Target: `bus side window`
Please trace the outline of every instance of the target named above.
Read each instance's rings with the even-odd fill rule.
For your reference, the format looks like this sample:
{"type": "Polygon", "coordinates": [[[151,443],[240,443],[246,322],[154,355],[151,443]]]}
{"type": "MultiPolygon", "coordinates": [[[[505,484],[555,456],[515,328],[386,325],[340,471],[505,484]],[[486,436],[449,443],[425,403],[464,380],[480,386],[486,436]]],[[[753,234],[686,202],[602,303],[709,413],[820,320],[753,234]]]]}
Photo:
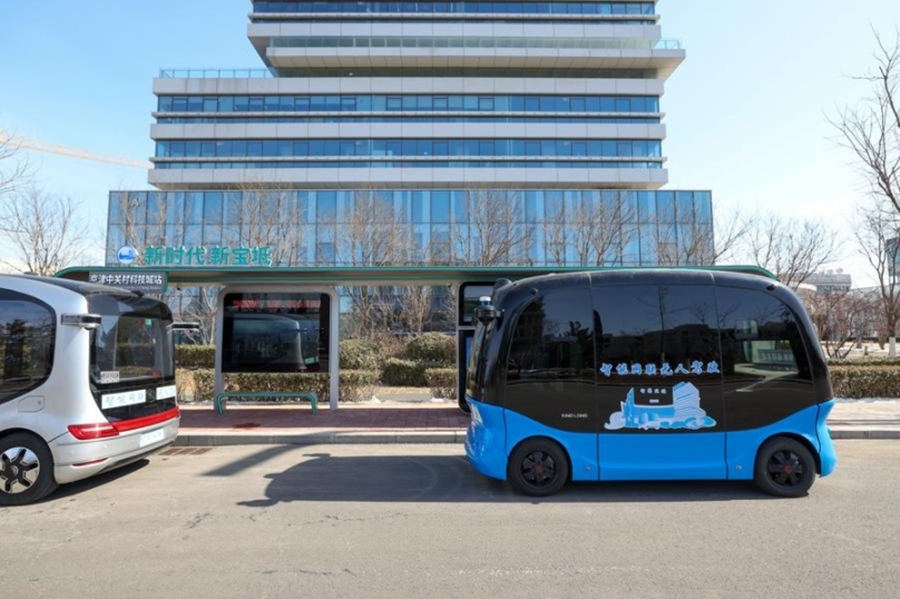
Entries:
{"type": "Polygon", "coordinates": [[[0,402],[14,398],[38,386],[48,378],[52,367],[55,331],[54,313],[47,307],[35,301],[30,301],[27,296],[0,291],[0,402]]]}
{"type": "Polygon", "coordinates": [[[593,328],[594,320],[591,310],[589,291],[576,289],[563,292],[552,292],[531,302],[521,313],[516,322],[507,360],[507,379],[511,381],[529,379],[536,380],[588,378],[593,380],[594,362],[594,339],[593,328]]]}
{"type": "Polygon", "coordinates": [[[728,425],[730,430],[745,430],[768,425],[816,403],[809,360],[797,321],[790,308],[778,298],[762,291],[724,287],[717,287],[719,327],[723,357],[723,378],[728,425]]]}
{"type": "Polygon", "coordinates": [[[791,375],[806,379],[811,377],[809,363],[796,320],[790,309],[777,298],[761,292],[723,288],[719,290],[719,312],[723,351],[723,360],[731,373],[737,371],[761,376],[766,373],[782,376],[791,375]]]}

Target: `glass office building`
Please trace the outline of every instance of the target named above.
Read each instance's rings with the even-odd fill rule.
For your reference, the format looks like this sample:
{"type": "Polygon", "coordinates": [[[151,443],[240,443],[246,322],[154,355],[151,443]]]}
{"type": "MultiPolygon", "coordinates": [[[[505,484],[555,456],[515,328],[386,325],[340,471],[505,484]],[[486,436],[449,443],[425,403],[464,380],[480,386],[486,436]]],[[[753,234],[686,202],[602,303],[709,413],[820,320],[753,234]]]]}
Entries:
{"type": "Polygon", "coordinates": [[[710,192],[661,190],[667,182],[661,104],[665,81],[685,57],[679,43],[662,38],[655,1],[340,2],[291,2],[253,1],[247,35],[262,60],[262,68],[239,70],[163,70],[152,85],[159,102],[151,134],[157,146],[149,179],[156,191],[110,193],[107,261],[114,264],[118,247],[169,248],[144,254],[144,264],[213,264],[213,248],[236,248],[269,247],[265,256],[243,254],[239,264],[268,261],[273,265],[372,265],[393,263],[575,265],[641,265],[701,263],[712,256],[712,204],[710,192]]]}

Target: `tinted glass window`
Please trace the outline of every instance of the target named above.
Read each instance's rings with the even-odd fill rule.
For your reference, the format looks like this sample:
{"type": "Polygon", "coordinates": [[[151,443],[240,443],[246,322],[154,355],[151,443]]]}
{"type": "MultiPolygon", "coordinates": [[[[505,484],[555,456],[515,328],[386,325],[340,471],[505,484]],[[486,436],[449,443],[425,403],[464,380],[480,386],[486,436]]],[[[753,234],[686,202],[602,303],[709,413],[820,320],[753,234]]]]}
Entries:
{"type": "Polygon", "coordinates": [[[225,295],[223,330],[223,372],[283,372],[328,371],[328,333],[330,298],[327,294],[311,293],[233,293],[225,295]]]}
{"type": "Polygon", "coordinates": [[[764,292],[720,287],[718,291],[718,306],[723,354],[722,367],[724,375],[726,406],[730,429],[747,429],[770,424],[815,403],[809,362],[804,342],[794,314],[781,300],[764,292]]]}
{"type": "Polygon", "coordinates": [[[30,297],[13,292],[0,290],[0,403],[19,396],[43,383],[49,376],[52,368],[55,333],[55,315],[49,307],[30,297]]]}
{"type": "Polygon", "coordinates": [[[481,297],[491,297],[493,292],[493,285],[488,284],[470,283],[465,283],[460,286],[461,301],[459,303],[458,321],[457,322],[458,326],[474,326],[476,323],[474,319],[474,312],[476,307],[478,307],[481,297]]]}
{"type": "Polygon", "coordinates": [[[594,430],[596,426],[596,412],[594,398],[595,371],[594,350],[594,333],[589,289],[585,288],[554,291],[538,297],[528,304],[518,316],[511,336],[506,364],[507,379],[505,393],[505,406],[552,426],[570,430],[594,430]]]}
{"type": "Polygon", "coordinates": [[[595,311],[597,338],[598,381],[602,410],[606,412],[605,431],[643,429],[679,431],[716,428],[723,426],[721,384],[721,370],[716,329],[716,311],[715,294],[712,285],[624,285],[595,288],[595,311]]]}

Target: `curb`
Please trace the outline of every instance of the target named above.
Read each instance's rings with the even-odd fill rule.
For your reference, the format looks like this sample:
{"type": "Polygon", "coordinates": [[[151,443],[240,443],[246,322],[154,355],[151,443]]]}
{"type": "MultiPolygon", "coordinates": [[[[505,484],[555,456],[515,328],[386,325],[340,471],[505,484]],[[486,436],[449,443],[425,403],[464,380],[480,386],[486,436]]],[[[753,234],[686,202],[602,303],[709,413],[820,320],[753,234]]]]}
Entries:
{"type": "Polygon", "coordinates": [[[829,434],[833,440],[850,439],[900,439],[900,429],[850,429],[838,430],[832,429],[829,434]]]}
{"type": "Polygon", "coordinates": [[[180,433],[171,446],[200,447],[246,445],[270,445],[274,444],[297,445],[341,444],[403,444],[464,443],[466,431],[387,431],[385,432],[321,432],[301,434],[292,433],[280,434],[268,434],[242,433],[236,434],[180,433]]]}
{"type": "MultiPolygon", "coordinates": [[[[201,433],[181,432],[172,445],[186,447],[204,447],[246,445],[278,445],[361,444],[461,444],[465,442],[466,430],[458,431],[368,431],[344,432],[284,433],[267,434],[263,433],[201,433]]],[[[859,439],[900,439],[900,429],[846,429],[831,429],[831,439],[836,440],[859,439]]]]}

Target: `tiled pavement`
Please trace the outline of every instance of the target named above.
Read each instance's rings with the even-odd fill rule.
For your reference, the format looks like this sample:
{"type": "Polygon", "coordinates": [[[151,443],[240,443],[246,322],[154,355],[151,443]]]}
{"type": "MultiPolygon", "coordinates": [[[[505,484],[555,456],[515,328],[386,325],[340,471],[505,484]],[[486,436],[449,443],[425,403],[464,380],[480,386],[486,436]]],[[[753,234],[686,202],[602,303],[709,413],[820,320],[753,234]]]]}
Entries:
{"type": "MultiPolygon", "coordinates": [[[[313,415],[308,405],[300,404],[285,406],[229,406],[225,413],[217,414],[209,404],[182,406],[181,432],[175,444],[186,446],[249,444],[388,443],[463,443],[469,419],[453,402],[431,402],[389,401],[382,403],[346,404],[334,411],[320,405],[317,415],[313,415]]],[[[838,401],[828,421],[833,438],[900,438],[900,400],[860,400],[856,401],[838,401]]]]}

